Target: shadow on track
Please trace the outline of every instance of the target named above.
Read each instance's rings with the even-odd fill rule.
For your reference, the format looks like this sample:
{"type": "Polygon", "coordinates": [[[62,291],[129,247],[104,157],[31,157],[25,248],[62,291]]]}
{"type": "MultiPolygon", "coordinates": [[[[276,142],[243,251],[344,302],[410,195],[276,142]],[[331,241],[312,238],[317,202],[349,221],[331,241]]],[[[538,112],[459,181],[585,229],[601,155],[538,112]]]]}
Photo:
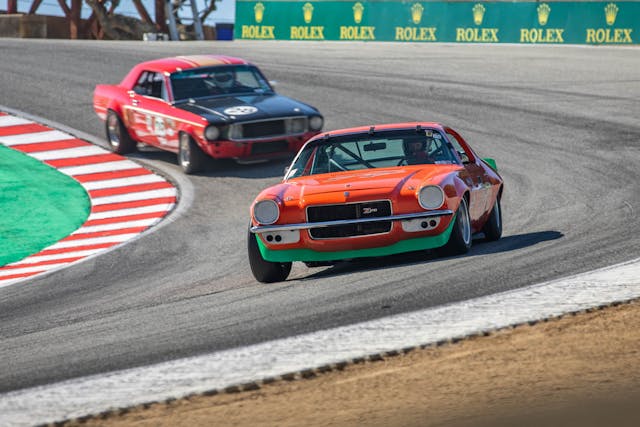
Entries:
{"type": "Polygon", "coordinates": [[[474,245],[468,254],[454,257],[439,257],[435,250],[419,251],[383,257],[362,258],[345,261],[340,261],[326,269],[309,275],[305,277],[291,280],[305,280],[344,275],[364,270],[379,270],[392,267],[422,264],[427,261],[451,259],[464,259],[469,257],[513,251],[535,245],[542,242],[560,239],[564,235],[557,231],[544,231],[517,235],[506,236],[495,242],[487,242],[482,238],[474,241],[474,245]]]}
{"type": "MultiPolygon", "coordinates": [[[[294,154],[262,161],[250,162],[237,162],[231,159],[218,159],[208,158],[204,170],[201,172],[192,174],[192,176],[211,177],[232,177],[254,179],[259,179],[283,177],[285,168],[293,161],[294,154]]],[[[175,154],[173,153],[146,146],[139,146],[138,153],[127,155],[130,159],[143,161],[157,161],[174,165],[179,168],[175,154]]]]}

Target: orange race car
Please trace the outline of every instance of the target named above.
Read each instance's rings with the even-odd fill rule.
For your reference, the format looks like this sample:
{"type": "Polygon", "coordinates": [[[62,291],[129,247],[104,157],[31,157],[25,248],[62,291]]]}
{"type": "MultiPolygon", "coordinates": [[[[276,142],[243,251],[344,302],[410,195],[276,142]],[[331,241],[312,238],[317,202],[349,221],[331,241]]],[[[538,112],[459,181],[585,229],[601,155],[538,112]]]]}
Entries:
{"type": "Polygon", "coordinates": [[[251,270],[258,281],[267,283],[286,280],[293,261],[302,261],[310,265],[320,265],[346,259],[381,256],[405,252],[438,248],[440,253],[451,255],[467,253],[471,246],[473,233],[482,232],[487,240],[498,240],[502,233],[501,199],[503,182],[492,159],[481,159],[455,130],[440,124],[422,122],[379,125],[339,130],[315,136],[304,145],[289,168],[282,182],[261,192],[251,206],[251,222],[248,238],[248,252],[251,270]]]}

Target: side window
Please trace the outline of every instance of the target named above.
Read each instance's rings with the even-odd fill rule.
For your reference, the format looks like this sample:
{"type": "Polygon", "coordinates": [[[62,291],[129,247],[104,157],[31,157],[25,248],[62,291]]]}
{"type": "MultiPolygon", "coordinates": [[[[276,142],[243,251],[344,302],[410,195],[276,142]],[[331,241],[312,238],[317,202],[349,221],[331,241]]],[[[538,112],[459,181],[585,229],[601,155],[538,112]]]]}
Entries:
{"type": "Polygon", "coordinates": [[[137,94],[147,96],[158,98],[167,99],[166,90],[164,86],[164,79],[162,74],[149,71],[144,71],[140,76],[134,89],[137,94]]]}
{"type": "Polygon", "coordinates": [[[147,89],[147,83],[149,76],[149,72],[145,71],[143,71],[138,79],[136,84],[133,89],[136,94],[142,95],[146,95],[147,89]]]}
{"type": "Polygon", "coordinates": [[[464,164],[469,163],[470,159],[468,155],[456,137],[452,134],[448,132],[447,131],[447,136],[449,140],[457,152],[460,158],[464,164]]]}

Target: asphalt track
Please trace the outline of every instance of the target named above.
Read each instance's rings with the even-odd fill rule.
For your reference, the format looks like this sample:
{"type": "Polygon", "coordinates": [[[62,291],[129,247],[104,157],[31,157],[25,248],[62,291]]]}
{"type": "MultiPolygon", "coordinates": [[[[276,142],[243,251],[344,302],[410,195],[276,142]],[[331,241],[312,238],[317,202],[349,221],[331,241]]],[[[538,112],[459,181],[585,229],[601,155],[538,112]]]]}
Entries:
{"type": "MultiPolygon", "coordinates": [[[[0,86],[1,104],[62,123],[102,139],[104,128],[91,109],[91,95],[94,84],[119,81],[132,65],[142,60],[178,54],[212,52],[236,55],[256,62],[271,79],[279,82],[278,92],[312,103],[326,115],[326,129],[408,120],[437,120],[457,128],[483,156],[495,158],[506,183],[503,205],[505,225],[503,240],[493,243],[477,242],[468,256],[442,259],[423,254],[341,264],[335,267],[310,269],[296,264],[287,283],[263,286],[254,281],[247,265],[245,244],[249,204],[262,187],[279,181],[286,161],[248,166],[227,162],[204,174],[188,178],[194,187],[193,202],[178,219],[120,249],[53,274],[0,289],[0,392],[86,375],[252,344],[496,293],[636,258],[640,250],[640,192],[638,188],[640,169],[640,53],[636,48],[398,44],[260,42],[180,43],[111,43],[0,39],[0,86]]],[[[136,157],[157,168],[180,175],[173,155],[147,150],[136,157]]]]}

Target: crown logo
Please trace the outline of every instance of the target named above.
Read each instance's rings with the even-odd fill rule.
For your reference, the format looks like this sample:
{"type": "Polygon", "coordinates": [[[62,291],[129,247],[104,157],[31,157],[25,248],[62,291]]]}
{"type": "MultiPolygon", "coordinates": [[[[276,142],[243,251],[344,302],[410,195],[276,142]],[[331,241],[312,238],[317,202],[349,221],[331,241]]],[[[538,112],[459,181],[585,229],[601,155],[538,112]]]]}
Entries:
{"type": "Polygon", "coordinates": [[[421,4],[417,3],[414,3],[411,8],[411,12],[412,20],[415,25],[420,24],[421,21],[424,8],[421,4]]]}
{"type": "Polygon", "coordinates": [[[549,15],[551,10],[550,6],[547,3],[543,3],[538,6],[537,10],[538,14],[538,21],[541,26],[543,26],[547,24],[549,15]]]}
{"type": "Polygon", "coordinates": [[[481,4],[476,4],[472,9],[473,13],[474,23],[477,25],[481,25],[483,21],[484,14],[486,10],[484,6],[481,4]]]}
{"type": "Polygon", "coordinates": [[[609,3],[604,7],[606,21],[607,25],[613,25],[615,22],[617,15],[619,9],[615,3],[609,3]]]}
{"type": "Polygon", "coordinates": [[[353,6],[354,18],[355,23],[360,24],[362,20],[364,10],[364,6],[359,2],[358,2],[353,6]]]}
{"type": "Polygon", "coordinates": [[[312,17],[314,8],[312,4],[310,3],[305,3],[302,9],[303,9],[303,14],[305,23],[309,24],[312,20],[312,17]]]}
{"type": "Polygon", "coordinates": [[[255,20],[257,23],[261,23],[263,19],[265,7],[262,2],[258,2],[254,7],[254,12],[255,20]]]}

